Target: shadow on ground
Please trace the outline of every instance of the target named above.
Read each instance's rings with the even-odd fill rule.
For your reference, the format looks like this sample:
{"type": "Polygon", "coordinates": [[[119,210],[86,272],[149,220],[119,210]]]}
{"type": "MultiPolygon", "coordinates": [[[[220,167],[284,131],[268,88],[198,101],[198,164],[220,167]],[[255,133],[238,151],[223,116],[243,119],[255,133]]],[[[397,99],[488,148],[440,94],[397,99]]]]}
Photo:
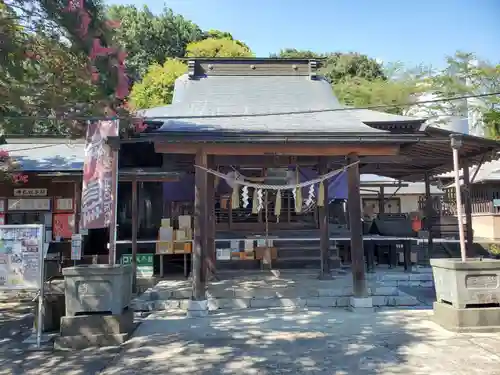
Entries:
{"type": "MultiPolygon", "coordinates": [[[[164,312],[152,315],[149,321],[143,324],[113,364],[102,373],[108,375],[149,374],[202,374],[206,375],[225,374],[422,374],[444,373],[465,374],[499,374],[500,358],[479,347],[472,348],[473,343],[469,337],[461,337],[443,330],[429,320],[430,311],[385,311],[369,314],[361,314],[340,310],[341,309],[292,311],[246,310],[215,314],[206,319],[187,319],[182,316],[170,315],[164,312]]],[[[500,350],[500,341],[492,340],[491,345],[500,350]]]]}

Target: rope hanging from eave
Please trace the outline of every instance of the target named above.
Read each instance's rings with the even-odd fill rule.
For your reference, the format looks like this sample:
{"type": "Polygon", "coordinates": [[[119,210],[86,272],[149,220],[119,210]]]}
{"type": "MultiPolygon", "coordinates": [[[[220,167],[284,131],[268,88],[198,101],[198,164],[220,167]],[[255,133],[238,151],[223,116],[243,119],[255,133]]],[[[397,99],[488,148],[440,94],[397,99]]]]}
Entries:
{"type": "MultiPolygon", "coordinates": [[[[355,162],[343,167],[320,176],[314,179],[296,184],[280,185],[258,184],[259,183],[248,182],[244,180],[241,174],[237,175],[240,179],[230,177],[223,173],[207,168],[197,165],[193,165],[196,167],[221,178],[234,185],[239,185],[251,187],[256,189],[271,190],[292,190],[301,188],[305,187],[322,182],[331,178],[340,173],[346,171],[350,167],[360,162],[358,161],[355,162]]],[[[233,190],[233,196],[234,194],[234,188],[233,190]]],[[[238,203],[239,205],[239,198],[238,203]]]]}

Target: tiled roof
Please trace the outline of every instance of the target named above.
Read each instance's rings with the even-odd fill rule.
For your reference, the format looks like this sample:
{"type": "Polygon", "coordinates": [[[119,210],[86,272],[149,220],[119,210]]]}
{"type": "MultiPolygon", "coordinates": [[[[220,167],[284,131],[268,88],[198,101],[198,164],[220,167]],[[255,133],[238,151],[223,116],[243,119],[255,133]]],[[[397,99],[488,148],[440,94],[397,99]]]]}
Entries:
{"type": "Polygon", "coordinates": [[[306,76],[208,76],[190,80],[185,74],[177,80],[174,104],[140,111],[142,115],[149,118],[194,116],[198,118],[188,119],[165,119],[161,131],[199,131],[294,132],[363,133],[383,134],[387,132],[366,125],[349,111],[338,111],[262,116],[254,116],[265,113],[278,113],[343,108],[333,93],[330,85],[326,80],[319,78],[314,80],[306,76]],[[232,117],[210,118],[209,116],[239,115],[249,114],[243,117],[232,117]]]}
{"type": "Polygon", "coordinates": [[[7,144],[0,146],[0,149],[8,151],[11,157],[20,164],[19,169],[23,171],[48,172],[53,171],[81,171],[83,168],[84,155],[85,155],[84,145],[81,141],[71,142],[67,140],[51,139],[26,139],[13,141],[10,144],[7,138],[7,144]]]}

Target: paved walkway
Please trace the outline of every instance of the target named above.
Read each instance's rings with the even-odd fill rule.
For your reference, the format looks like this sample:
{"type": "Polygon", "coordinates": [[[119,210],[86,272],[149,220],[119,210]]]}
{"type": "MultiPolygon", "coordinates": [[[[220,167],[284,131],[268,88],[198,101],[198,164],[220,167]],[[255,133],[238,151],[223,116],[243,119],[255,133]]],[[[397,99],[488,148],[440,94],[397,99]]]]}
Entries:
{"type": "Polygon", "coordinates": [[[254,374],[383,375],[406,374],[445,375],[500,375],[500,334],[455,334],[442,329],[430,321],[431,310],[387,310],[369,314],[353,313],[342,309],[260,310],[247,310],[213,312],[208,318],[188,319],[179,310],[155,312],[145,319],[129,342],[121,349],[95,349],[73,352],[31,351],[13,344],[0,348],[0,374],[47,375],[133,375],[188,374],[193,375],[254,374]]]}
{"type": "Polygon", "coordinates": [[[152,314],[139,328],[134,337],[115,360],[101,373],[105,375],[160,374],[202,374],[206,375],[233,374],[384,374],[423,374],[430,375],[445,374],[464,375],[483,374],[500,375],[500,335],[476,335],[454,334],[440,328],[428,319],[432,311],[402,310],[381,311],[373,314],[358,314],[339,309],[324,309],[319,310],[298,311],[248,310],[215,313],[206,319],[190,319],[164,311],[152,314]]]}

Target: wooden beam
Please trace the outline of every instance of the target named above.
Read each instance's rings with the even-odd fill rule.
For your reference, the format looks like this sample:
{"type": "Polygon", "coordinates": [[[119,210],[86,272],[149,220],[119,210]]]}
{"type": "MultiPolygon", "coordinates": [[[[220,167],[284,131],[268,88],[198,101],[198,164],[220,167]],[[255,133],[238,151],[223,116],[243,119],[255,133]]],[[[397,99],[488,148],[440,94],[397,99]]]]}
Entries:
{"type": "MultiPolygon", "coordinates": [[[[207,212],[207,184],[208,176],[206,172],[199,168],[195,168],[195,191],[194,214],[194,244],[192,254],[192,277],[193,299],[198,301],[205,300],[206,274],[206,261],[205,256],[207,240],[207,222],[206,218],[207,212]]],[[[208,166],[207,154],[202,148],[196,151],[195,164],[207,168],[208,166]]]]}
{"type": "MultiPolygon", "coordinates": [[[[353,153],[372,156],[397,155],[399,151],[399,145],[372,145],[318,144],[319,145],[299,144],[207,144],[203,146],[207,154],[218,155],[236,156],[245,155],[249,156],[254,155],[279,155],[302,156],[339,156],[353,153]]],[[[155,145],[155,151],[159,153],[184,154],[196,154],[197,150],[200,146],[196,144],[186,143],[163,143],[157,142],[155,145]]]]}
{"type": "Polygon", "coordinates": [[[430,177],[429,173],[424,173],[425,193],[425,200],[424,217],[425,215],[424,226],[428,233],[428,239],[427,245],[425,248],[425,254],[426,260],[429,260],[431,255],[433,251],[433,238],[432,229],[434,218],[433,202],[431,193],[430,184],[430,177]]]}
{"type": "MultiPolygon", "coordinates": [[[[354,297],[361,298],[367,296],[367,292],[365,276],[365,266],[363,242],[363,230],[361,218],[360,176],[359,171],[359,164],[354,164],[347,170],[348,186],[348,196],[349,218],[351,241],[351,254],[353,281],[353,293],[354,297]]],[[[351,164],[359,160],[358,156],[354,154],[350,154],[348,158],[348,163],[351,164]]]]}
{"type": "MultiPolygon", "coordinates": [[[[330,274],[329,249],[330,245],[329,234],[328,211],[328,182],[325,180],[323,184],[324,188],[324,195],[322,203],[322,206],[318,206],[318,216],[320,235],[320,254],[321,264],[320,275],[320,279],[324,279],[328,278],[330,274]]],[[[327,173],[327,162],[326,158],[321,158],[319,168],[319,174],[323,175],[327,173]]]]}
{"type": "Polygon", "coordinates": [[[133,179],[131,188],[132,192],[131,197],[131,206],[132,231],[131,235],[132,259],[132,278],[132,290],[135,294],[137,287],[137,250],[138,224],[138,200],[137,181],[133,179]]]}
{"type": "MultiPolygon", "coordinates": [[[[206,258],[208,275],[208,279],[212,280],[216,278],[216,257],[215,234],[215,220],[216,222],[215,213],[215,176],[208,172],[207,181],[207,210],[208,208],[207,217],[207,233],[206,258]]],[[[213,156],[208,156],[208,167],[212,169],[217,168],[213,160],[213,156]]]]}

